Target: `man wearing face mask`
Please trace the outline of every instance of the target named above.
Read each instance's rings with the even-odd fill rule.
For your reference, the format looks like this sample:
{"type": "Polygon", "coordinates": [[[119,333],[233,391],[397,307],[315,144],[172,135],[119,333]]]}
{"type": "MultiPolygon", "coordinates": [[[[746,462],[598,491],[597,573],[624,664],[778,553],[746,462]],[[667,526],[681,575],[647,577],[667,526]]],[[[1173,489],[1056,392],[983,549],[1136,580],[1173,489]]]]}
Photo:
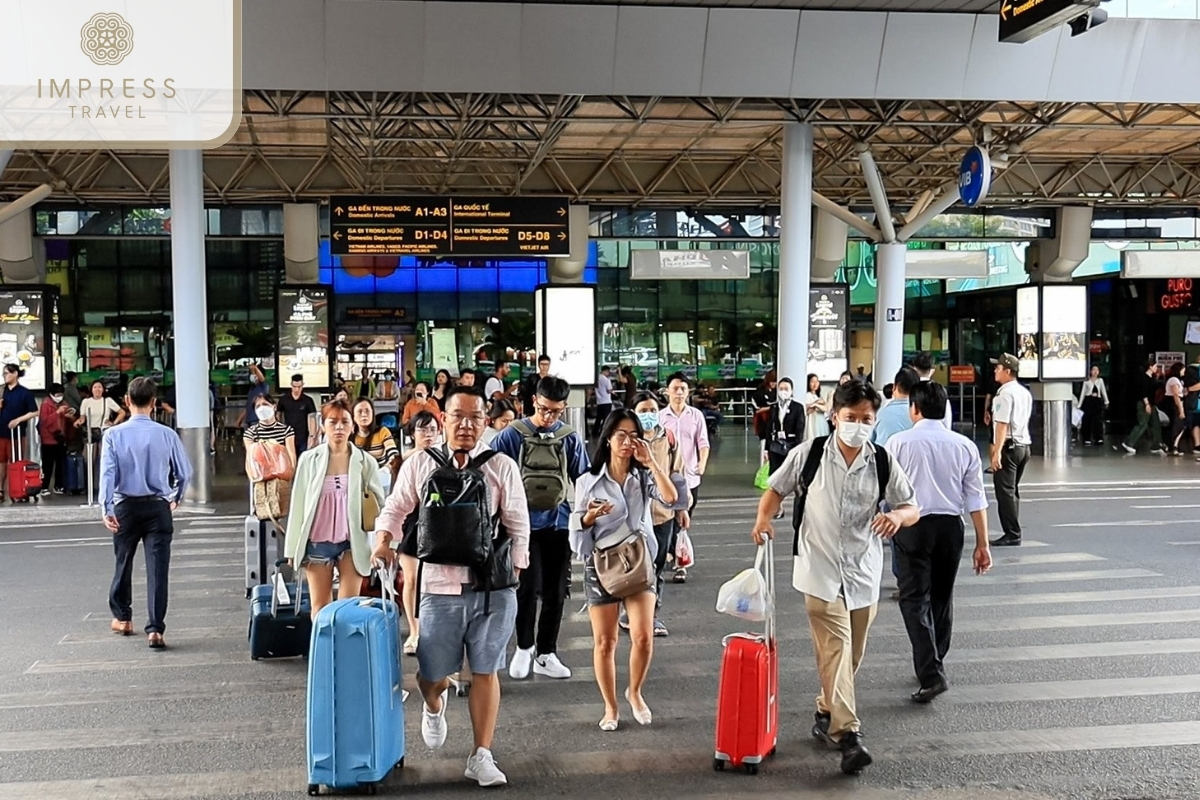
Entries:
{"type": "Polygon", "coordinates": [[[803,443],[790,452],[761,498],[752,537],[758,545],[775,536],[772,521],[787,496],[798,494],[795,521],[793,587],[804,595],[821,684],[812,735],[842,751],[841,770],[854,775],[873,761],[864,744],[855,702],[855,675],[865,653],[867,635],[877,609],[883,563],[882,541],[919,520],[913,486],[899,465],[870,440],[881,397],[871,386],[857,380],[839,386],[833,397],[834,435],[803,443]],[[881,501],[892,510],[881,512],[881,501]]]}

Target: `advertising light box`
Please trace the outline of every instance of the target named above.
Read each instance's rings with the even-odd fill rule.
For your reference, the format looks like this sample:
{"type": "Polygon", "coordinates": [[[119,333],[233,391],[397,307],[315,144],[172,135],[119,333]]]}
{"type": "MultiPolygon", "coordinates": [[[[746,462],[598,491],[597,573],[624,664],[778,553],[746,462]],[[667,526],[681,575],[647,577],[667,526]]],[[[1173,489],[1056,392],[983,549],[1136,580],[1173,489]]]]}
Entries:
{"type": "Polygon", "coordinates": [[[56,317],[57,297],[55,290],[42,287],[16,290],[4,288],[0,293],[0,364],[16,364],[23,372],[21,384],[32,391],[45,391],[52,379],[51,369],[60,365],[55,348],[58,336],[57,325],[51,325],[51,316],[56,317]]]}
{"type": "Polygon", "coordinates": [[[1080,285],[1049,285],[1042,288],[1042,328],[1041,377],[1045,380],[1083,380],[1087,375],[1087,287],[1080,285]]]}
{"type": "Polygon", "coordinates": [[[846,286],[811,286],[809,293],[809,333],[808,372],[817,375],[822,382],[836,382],[841,374],[847,370],[849,364],[848,339],[848,291],[846,286]]]}
{"type": "Polygon", "coordinates": [[[1039,377],[1040,367],[1040,357],[1039,336],[1041,319],[1040,314],[1040,301],[1039,286],[1029,286],[1017,289],[1017,307],[1016,330],[1017,339],[1016,354],[1020,362],[1018,377],[1022,379],[1035,380],[1039,377]]]}
{"type": "Polygon", "coordinates": [[[278,289],[276,315],[277,345],[277,380],[281,390],[289,385],[292,374],[302,374],[306,389],[325,390],[332,388],[333,338],[330,327],[331,295],[329,287],[320,285],[282,286],[278,289]]]}
{"type": "Polygon", "coordinates": [[[573,387],[594,387],[597,376],[597,358],[595,288],[591,286],[543,286],[536,291],[535,299],[538,350],[551,356],[555,374],[565,380],[573,387]]]}

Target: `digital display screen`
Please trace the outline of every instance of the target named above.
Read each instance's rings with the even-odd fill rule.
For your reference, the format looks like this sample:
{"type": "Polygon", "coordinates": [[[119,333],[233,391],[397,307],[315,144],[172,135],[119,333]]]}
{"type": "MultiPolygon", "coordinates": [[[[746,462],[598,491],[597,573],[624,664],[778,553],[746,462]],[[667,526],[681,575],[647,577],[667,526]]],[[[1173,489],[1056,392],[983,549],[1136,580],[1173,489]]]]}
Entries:
{"type": "Polygon", "coordinates": [[[834,382],[847,370],[849,362],[848,341],[848,294],[845,286],[814,287],[809,290],[809,327],[808,372],[817,375],[822,382],[834,382]]]}
{"type": "Polygon", "coordinates": [[[299,287],[280,287],[277,296],[277,378],[281,389],[289,384],[292,374],[302,374],[306,389],[321,390],[332,388],[332,370],[330,317],[331,295],[328,287],[319,285],[299,287]]]}
{"type": "Polygon", "coordinates": [[[1035,380],[1039,377],[1040,359],[1039,334],[1040,330],[1040,287],[1030,286],[1017,289],[1017,308],[1016,329],[1017,341],[1015,354],[1020,361],[1018,377],[1022,379],[1035,380]]]}
{"type": "Polygon", "coordinates": [[[48,348],[53,343],[46,341],[44,310],[45,291],[15,291],[7,290],[0,293],[0,363],[17,365],[24,371],[21,384],[32,391],[44,391],[47,387],[48,359],[52,356],[48,348]]]}
{"type": "Polygon", "coordinates": [[[550,355],[556,374],[575,387],[595,386],[597,369],[597,352],[595,314],[595,288],[587,286],[544,287],[538,290],[539,297],[538,338],[542,351],[550,355]]]}
{"type": "Polygon", "coordinates": [[[1043,288],[1041,375],[1044,380],[1057,379],[1081,380],[1087,376],[1087,329],[1087,287],[1080,285],[1048,285],[1043,288]]]}

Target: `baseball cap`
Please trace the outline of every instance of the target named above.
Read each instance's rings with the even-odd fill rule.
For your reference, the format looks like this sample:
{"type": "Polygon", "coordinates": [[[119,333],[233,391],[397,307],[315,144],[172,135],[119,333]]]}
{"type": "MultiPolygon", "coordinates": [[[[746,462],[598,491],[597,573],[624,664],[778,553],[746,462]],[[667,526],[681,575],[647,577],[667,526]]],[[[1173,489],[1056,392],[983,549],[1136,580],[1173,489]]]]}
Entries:
{"type": "Polygon", "coordinates": [[[1020,364],[1019,359],[1014,355],[1009,353],[1005,353],[997,358],[990,359],[991,363],[1003,366],[1014,372],[1018,371],[1020,364]]]}

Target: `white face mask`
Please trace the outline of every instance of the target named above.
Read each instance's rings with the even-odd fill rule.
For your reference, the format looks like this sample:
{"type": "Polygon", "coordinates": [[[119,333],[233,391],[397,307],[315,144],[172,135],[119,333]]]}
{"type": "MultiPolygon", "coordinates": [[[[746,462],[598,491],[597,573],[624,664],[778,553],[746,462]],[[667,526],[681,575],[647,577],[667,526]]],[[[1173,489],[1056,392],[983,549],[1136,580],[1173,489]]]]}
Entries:
{"type": "Polygon", "coordinates": [[[847,446],[853,448],[858,448],[863,446],[869,441],[874,428],[874,424],[866,423],[845,422],[838,420],[837,425],[837,434],[840,440],[847,446]]]}
{"type": "Polygon", "coordinates": [[[779,390],[777,393],[778,400],[782,403],[786,403],[790,401],[792,397],[792,392],[789,390],[779,390]]]}
{"type": "Polygon", "coordinates": [[[63,398],[61,395],[55,396],[53,395],[49,397],[53,403],[57,404],[62,402],[63,398]]]}
{"type": "Polygon", "coordinates": [[[262,422],[267,422],[274,418],[275,414],[274,407],[267,405],[261,405],[256,407],[255,411],[258,419],[262,422]]]}

